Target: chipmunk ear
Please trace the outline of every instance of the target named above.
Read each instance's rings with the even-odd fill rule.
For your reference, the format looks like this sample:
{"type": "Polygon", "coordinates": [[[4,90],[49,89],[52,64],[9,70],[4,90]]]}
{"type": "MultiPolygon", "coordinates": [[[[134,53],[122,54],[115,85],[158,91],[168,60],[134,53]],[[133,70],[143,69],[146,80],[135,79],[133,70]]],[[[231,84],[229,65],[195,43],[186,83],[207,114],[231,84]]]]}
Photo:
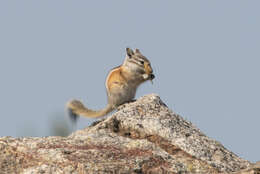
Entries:
{"type": "Polygon", "coordinates": [[[140,50],[139,49],[135,49],[135,53],[141,54],[140,50]]]}
{"type": "Polygon", "coordinates": [[[133,54],[134,56],[134,53],[132,49],[128,48],[126,48],[126,52],[128,57],[131,58],[132,56],[133,54]]]}

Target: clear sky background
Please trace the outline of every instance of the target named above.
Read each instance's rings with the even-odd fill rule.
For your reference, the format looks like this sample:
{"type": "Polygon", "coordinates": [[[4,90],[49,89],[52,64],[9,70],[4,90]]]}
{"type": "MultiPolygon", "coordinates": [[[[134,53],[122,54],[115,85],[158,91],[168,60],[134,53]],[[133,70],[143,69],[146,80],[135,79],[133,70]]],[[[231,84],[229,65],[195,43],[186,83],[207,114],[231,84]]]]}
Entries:
{"type": "MultiPolygon", "coordinates": [[[[106,105],[105,78],[110,69],[121,64],[125,56],[125,47],[139,48],[151,61],[156,77],[154,84],[148,83],[141,86],[137,93],[137,98],[146,94],[157,93],[171,109],[193,123],[207,135],[219,141],[226,147],[242,157],[253,162],[260,160],[260,103],[260,83],[259,79],[260,69],[260,1],[255,0],[203,1],[173,1],[136,0],[128,1],[117,0],[105,1],[90,1],[46,0],[42,1],[24,0],[0,1],[0,136],[47,136],[52,135],[52,127],[55,121],[65,126],[70,125],[64,113],[64,105],[71,98],[81,99],[89,108],[100,109],[106,105]]],[[[75,129],[81,129],[89,125],[94,120],[81,118],[75,129]]]]}

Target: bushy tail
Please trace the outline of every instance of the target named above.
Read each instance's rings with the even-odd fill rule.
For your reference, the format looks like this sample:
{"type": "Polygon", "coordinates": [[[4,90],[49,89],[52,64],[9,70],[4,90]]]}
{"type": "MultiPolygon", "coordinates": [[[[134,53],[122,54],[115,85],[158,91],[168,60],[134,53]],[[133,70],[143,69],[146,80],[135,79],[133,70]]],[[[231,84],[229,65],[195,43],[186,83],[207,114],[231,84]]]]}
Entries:
{"type": "Polygon", "coordinates": [[[103,109],[96,111],[86,108],[80,101],[76,100],[72,100],[67,103],[67,107],[69,111],[69,114],[72,120],[76,121],[76,120],[79,115],[82,116],[90,118],[96,118],[101,117],[107,114],[113,110],[113,107],[110,105],[109,104],[103,109]]]}

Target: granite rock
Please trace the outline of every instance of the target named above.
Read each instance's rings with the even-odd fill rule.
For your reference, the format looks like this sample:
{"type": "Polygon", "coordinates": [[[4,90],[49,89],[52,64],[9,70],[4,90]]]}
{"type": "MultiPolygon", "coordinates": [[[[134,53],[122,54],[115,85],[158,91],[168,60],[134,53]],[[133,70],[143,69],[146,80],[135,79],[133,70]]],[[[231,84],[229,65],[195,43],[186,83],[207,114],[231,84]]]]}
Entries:
{"type": "Polygon", "coordinates": [[[25,174],[42,173],[71,173],[75,174],[104,173],[134,173],[138,174],[145,173],[151,173],[158,174],[162,173],[181,174],[228,173],[260,173],[260,166],[243,159],[224,147],[221,143],[208,137],[195,126],[191,123],[169,109],[162,101],[158,95],[152,94],[140,98],[137,101],[121,105],[115,113],[105,119],[98,120],[88,127],[82,130],[77,131],[66,137],[50,137],[20,138],[4,137],[0,138],[0,173],[21,173],[25,174]]]}

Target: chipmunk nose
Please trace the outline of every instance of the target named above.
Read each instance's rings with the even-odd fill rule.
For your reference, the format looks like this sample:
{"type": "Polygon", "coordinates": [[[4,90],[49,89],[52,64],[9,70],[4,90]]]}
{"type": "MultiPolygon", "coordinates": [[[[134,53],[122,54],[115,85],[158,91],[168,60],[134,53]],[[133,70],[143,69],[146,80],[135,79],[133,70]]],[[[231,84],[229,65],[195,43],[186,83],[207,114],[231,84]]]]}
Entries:
{"type": "Polygon", "coordinates": [[[155,75],[153,74],[150,75],[151,80],[153,80],[155,77],[155,75]]]}

